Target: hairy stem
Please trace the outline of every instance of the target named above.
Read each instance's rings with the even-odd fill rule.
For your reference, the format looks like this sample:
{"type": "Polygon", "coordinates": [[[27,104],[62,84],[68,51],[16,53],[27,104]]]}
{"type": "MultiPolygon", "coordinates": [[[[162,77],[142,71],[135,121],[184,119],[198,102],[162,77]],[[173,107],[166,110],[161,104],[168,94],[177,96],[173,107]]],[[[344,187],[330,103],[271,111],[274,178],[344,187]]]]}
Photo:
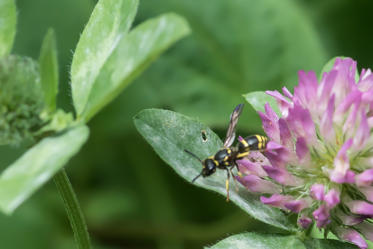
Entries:
{"type": "Polygon", "coordinates": [[[62,197],[67,214],[69,220],[72,228],[77,246],[78,249],[91,249],[91,246],[88,232],[84,217],[79,204],[73,188],[70,182],[65,170],[63,169],[54,176],[54,181],[61,196],[62,197]]]}

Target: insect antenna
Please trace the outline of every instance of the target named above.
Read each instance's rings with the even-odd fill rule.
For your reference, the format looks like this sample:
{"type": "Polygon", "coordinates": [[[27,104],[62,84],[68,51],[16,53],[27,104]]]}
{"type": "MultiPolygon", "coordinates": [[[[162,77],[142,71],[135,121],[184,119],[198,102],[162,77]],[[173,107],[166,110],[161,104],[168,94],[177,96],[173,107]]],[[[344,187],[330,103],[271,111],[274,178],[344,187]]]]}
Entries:
{"type": "MultiPolygon", "coordinates": [[[[203,161],[196,155],[188,150],[185,149],[184,151],[189,154],[193,157],[197,159],[202,165],[203,163],[203,161]]],[[[202,172],[196,176],[192,181],[192,183],[198,178],[202,175],[202,172]]]]}
{"type": "Polygon", "coordinates": [[[191,182],[194,183],[194,181],[202,175],[202,172],[194,178],[191,182]]]}
{"type": "Polygon", "coordinates": [[[192,156],[198,160],[202,163],[203,163],[201,159],[193,153],[188,150],[184,149],[184,151],[192,156]]]}

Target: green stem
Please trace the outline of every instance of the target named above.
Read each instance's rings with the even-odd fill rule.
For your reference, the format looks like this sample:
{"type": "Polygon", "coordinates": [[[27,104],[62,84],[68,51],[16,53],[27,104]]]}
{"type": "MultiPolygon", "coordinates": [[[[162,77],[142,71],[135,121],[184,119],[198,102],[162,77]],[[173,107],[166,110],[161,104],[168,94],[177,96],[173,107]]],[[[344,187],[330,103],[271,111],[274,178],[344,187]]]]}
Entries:
{"type": "Polygon", "coordinates": [[[82,212],[76,196],[74,190],[64,169],[63,169],[54,176],[54,181],[61,196],[63,200],[67,214],[69,220],[73,231],[76,243],[79,249],[91,249],[91,246],[89,236],[83,214],[82,212]]]}

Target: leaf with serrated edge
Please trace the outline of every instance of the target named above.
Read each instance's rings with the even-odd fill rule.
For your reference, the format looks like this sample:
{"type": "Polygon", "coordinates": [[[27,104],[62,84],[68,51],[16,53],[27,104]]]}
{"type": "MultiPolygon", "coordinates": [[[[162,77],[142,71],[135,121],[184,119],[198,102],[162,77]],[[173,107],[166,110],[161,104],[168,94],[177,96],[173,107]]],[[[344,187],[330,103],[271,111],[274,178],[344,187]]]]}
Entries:
{"type": "MultiPolygon", "coordinates": [[[[148,109],[142,111],[134,117],[135,126],[142,135],[151,145],[161,158],[167,163],[181,176],[189,182],[202,171],[200,162],[185,152],[184,149],[190,150],[202,159],[214,154],[222,147],[222,143],[218,136],[206,126],[183,115],[171,111],[156,109],[148,109]],[[207,141],[202,140],[201,131],[205,131],[207,141]]],[[[252,195],[248,190],[240,185],[238,193],[232,188],[230,194],[230,199],[249,214],[259,220],[280,228],[291,231],[295,228],[280,210],[264,205],[259,201],[257,196],[252,195]]],[[[224,183],[226,179],[226,171],[218,170],[214,175],[204,178],[200,178],[194,183],[198,186],[215,191],[225,196],[226,192],[224,183]]]]}
{"type": "Polygon", "coordinates": [[[15,35],[16,31],[16,23],[17,19],[16,14],[16,8],[15,1],[13,0],[0,0],[0,57],[4,56],[10,53],[10,52],[12,48],[15,35]]]}
{"type": "Polygon", "coordinates": [[[146,21],[135,28],[125,37],[121,40],[102,68],[93,85],[85,108],[81,116],[87,121],[104,106],[112,100],[160,54],[172,44],[186,35],[190,32],[187,22],[180,16],[171,13],[152,19],[146,21]]]}
{"type": "Polygon", "coordinates": [[[64,133],[58,136],[45,138],[30,149],[2,173],[0,177],[0,207],[4,213],[10,214],[34,192],[53,176],[53,175],[65,165],[71,157],[77,153],[88,138],[89,131],[87,126],[80,126],[71,128],[64,133]]]}
{"type": "Polygon", "coordinates": [[[41,50],[39,60],[39,64],[41,81],[45,100],[47,108],[49,112],[53,112],[56,108],[56,98],[58,91],[58,63],[57,56],[56,41],[55,34],[53,29],[49,29],[44,39],[41,50]]]}
{"type": "Polygon", "coordinates": [[[257,91],[255,92],[251,92],[244,95],[243,95],[248,103],[252,106],[254,110],[258,111],[265,112],[265,108],[264,108],[266,103],[270,103],[269,104],[274,111],[276,112],[279,117],[281,117],[281,113],[279,109],[275,99],[271,96],[265,93],[266,92],[257,91]]]}
{"type": "Polygon", "coordinates": [[[72,94],[74,105],[78,115],[82,113],[86,105],[95,80],[106,61],[118,44],[121,39],[126,36],[136,14],[138,4],[138,0],[100,0],[96,5],[88,22],[80,38],[72,60],[71,71],[71,80],[72,94]]]}
{"type": "Polygon", "coordinates": [[[263,234],[251,232],[249,233],[245,233],[231,236],[225,239],[210,247],[205,247],[205,249],[229,249],[233,248],[238,249],[299,249],[306,249],[306,246],[297,237],[292,235],[288,236],[279,235],[271,234],[263,234]]]}

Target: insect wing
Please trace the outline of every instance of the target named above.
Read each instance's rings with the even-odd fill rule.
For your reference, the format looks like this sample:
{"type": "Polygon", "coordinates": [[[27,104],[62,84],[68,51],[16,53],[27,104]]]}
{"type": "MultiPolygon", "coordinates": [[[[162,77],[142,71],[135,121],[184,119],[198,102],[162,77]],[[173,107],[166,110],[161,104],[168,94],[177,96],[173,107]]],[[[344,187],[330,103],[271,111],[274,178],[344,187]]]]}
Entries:
{"type": "Polygon", "coordinates": [[[231,115],[230,117],[230,121],[226,136],[224,143],[224,147],[229,147],[233,144],[235,137],[235,128],[238,122],[239,116],[240,116],[244,105],[243,104],[239,104],[234,110],[231,115]]]}

